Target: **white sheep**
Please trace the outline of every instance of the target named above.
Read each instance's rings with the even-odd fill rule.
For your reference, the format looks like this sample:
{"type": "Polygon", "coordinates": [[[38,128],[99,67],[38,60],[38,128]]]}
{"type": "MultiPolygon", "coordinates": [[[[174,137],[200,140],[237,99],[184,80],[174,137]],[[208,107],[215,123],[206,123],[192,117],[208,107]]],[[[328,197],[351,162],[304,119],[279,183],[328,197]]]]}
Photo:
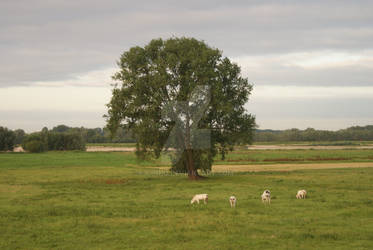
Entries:
{"type": "Polygon", "coordinates": [[[237,200],[235,196],[230,196],[229,200],[231,207],[235,207],[236,206],[236,202],[237,200]]]}
{"type": "Polygon", "coordinates": [[[299,199],[305,199],[307,194],[306,190],[299,190],[297,193],[296,198],[299,199]]]}
{"type": "Polygon", "coordinates": [[[263,204],[265,202],[266,202],[270,204],[271,199],[270,196],[270,192],[269,190],[265,190],[261,196],[263,204]]]}
{"type": "Polygon", "coordinates": [[[199,204],[199,201],[202,200],[204,201],[204,204],[207,204],[208,200],[208,194],[197,194],[192,198],[191,203],[192,204],[196,202],[199,204]]]}

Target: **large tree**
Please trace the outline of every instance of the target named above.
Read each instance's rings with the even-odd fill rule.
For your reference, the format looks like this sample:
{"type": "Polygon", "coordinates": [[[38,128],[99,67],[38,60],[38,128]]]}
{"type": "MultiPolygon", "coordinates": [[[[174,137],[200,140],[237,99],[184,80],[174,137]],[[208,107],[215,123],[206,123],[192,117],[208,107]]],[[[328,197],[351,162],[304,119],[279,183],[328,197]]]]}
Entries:
{"type": "Polygon", "coordinates": [[[214,155],[219,153],[223,156],[238,143],[251,143],[255,126],[255,117],[247,113],[244,107],[252,90],[252,86],[247,79],[242,77],[240,67],[222,55],[221,51],[210,47],[205,43],[195,38],[182,38],[172,38],[167,40],[157,39],[153,40],[144,47],[133,47],[123,53],[118,62],[119,70],[113,77],[116,83],[112,91],[112,97],[108,106],[107,127],[114,133],[120,126],[131,130],[137,142],[137,154],[141,156],[150,155],[159,157],[162,151],[167,151],[172,155],[172,171],[188,173],[189,178],[194,180],[200,178],[197,170],[210,171],[214,155]]]}

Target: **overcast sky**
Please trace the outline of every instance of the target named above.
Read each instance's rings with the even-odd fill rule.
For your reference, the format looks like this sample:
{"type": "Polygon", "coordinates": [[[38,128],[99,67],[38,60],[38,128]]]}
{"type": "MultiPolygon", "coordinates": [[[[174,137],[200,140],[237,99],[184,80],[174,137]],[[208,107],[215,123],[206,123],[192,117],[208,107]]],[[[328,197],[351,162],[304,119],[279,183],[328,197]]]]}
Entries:
{"type": "Polygon", "coordinates": [[[133,46],[147,44],[151,39],[160,37],[166,39],[173,36],[195,37],[222,51],[224,55],[240,65],[243,73],[254,85],[254,91],[246,107],[248,111],[256,115],[260,129],[313,128],[334,130],[354,125],[373,124],[373,1],[330,1],[324,0],[300,1],[222,1],[136,1],[110,0],[106,1],[84,0],[69,1],[63,0],[0,0],[0,125],[14,129],[21,128],[29,132],[39,130],[44,126],[51,127],[61,124],[72,126],[101,127],[105,125],[104,115],[111,96],[111,75],[117,70],[116,63],[121,53],[133,46]]]}

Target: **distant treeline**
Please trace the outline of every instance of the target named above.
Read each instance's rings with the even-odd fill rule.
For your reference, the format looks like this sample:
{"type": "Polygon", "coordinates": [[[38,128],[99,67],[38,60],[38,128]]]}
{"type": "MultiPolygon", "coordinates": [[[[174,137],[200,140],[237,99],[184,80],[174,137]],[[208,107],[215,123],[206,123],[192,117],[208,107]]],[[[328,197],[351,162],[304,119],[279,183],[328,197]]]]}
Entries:
{"type": "Polygon", "coordinates": [[[126,130],[122,128],[119,128],[114,136],[112,136],[109,130],[105,128],[95,128],[73,127],[69,127],[65,125],[58,125],[51,130],[52,132],[69,133],[77,133],[81,134],[84,139],[86,143],[131,143],[135,142],[130,131],[126,130]]]}
{"type": "Polygon", "coordinates": [[[0,151],[12,151],[16,145],[21,145],[26,150],[32,152],[41,152],[51,150],[84,150],[86,143],[116,143],[135,142],[130,133],[124,129],[119,128],[115,136],[111,136],[111,134],[107,129],[97,128],[90,129],[82,127],[69,127],[65,125],[58,125],[50,130],[45,127],[41,131],[28,134],[23,130],[19,129],[13,131],[4,127],[0,127],[0,151]]]}
{"type": "MultiPolygon", "coordinates": [[[[0,126],[0,151],[12,151],[16,145],[22,145],[25,150],[37,152],[51,150],[84,150],[86,143],[121,143],[136,142],[132,136],[131,132],[122,128],[118,129],[117,134],[113,137],[107,129],[99,128],[69,127],[65,125],[59,125],[49,130],[45,127],[41,131],[28,134],[20,128],[13,131],[0,126]]],[[[373,141],[373,124],[366,126],[356,126],[336,131],[321,130],[317,130],[310,128],[303,130],[296,129],[282,130],[257,130],[254,138],[254,142],[286,142],[309,141],[373,141]]]]}
{"type": "Polygon", "coordinates": [[[303,130],[296,129],[282,130],[256,130],[254,141],[257,142],[278,142],[317,141],[369,141],[373,140],[373,125],[369,125],[367,126],[356,126],[350,127],[346,129],[342,129],[337,131],[317,130],[310,128],[303,130]]]}
{"type": "Polygon", "coordinates": [[[49,131],[46,129],[44,129],[40,132],[32,133],[26,136],[22,143],[22,147],[26,150],[32,152],[42,152],[50,150],[85,150],[85,143],[83,138],[80,133],[72,132],[59,132],[49,131]]]}

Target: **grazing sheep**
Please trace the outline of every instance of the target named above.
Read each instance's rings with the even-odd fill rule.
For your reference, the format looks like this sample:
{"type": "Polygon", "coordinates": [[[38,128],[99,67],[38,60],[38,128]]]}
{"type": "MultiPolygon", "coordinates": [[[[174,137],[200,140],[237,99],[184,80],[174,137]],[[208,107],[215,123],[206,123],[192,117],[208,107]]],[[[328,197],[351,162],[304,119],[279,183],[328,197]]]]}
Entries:
{"type": "Polygon", "coordinates": [[[235,196],[230,196],[229,200],[230,202],[231,207],[235,207],[236,206],[236,202],[237,200],[235,196]]]}
{"type": "Polygon", "coordinates": [[[200,199],[201,200],[205,201],[204,202],[205,205],[208,201],[208,194],[197,194],[192,198],[191,203],[192,204],[196,202],[199,204],[200,199]]]}
{"type": "Polygon", "coordinates": [[[270,196],[270,192],[269,190],[265,190],[261,196],[263,204],[265,202],[266,202],[270,204],[271,199],[270,196]]]}
{"type": "Polygon", "coordinates": [[[297,193],[296,198],[299,199],[305,199],[306,198],[306,194],[307,194],[306,190],[299,190],[297,193]]]}

